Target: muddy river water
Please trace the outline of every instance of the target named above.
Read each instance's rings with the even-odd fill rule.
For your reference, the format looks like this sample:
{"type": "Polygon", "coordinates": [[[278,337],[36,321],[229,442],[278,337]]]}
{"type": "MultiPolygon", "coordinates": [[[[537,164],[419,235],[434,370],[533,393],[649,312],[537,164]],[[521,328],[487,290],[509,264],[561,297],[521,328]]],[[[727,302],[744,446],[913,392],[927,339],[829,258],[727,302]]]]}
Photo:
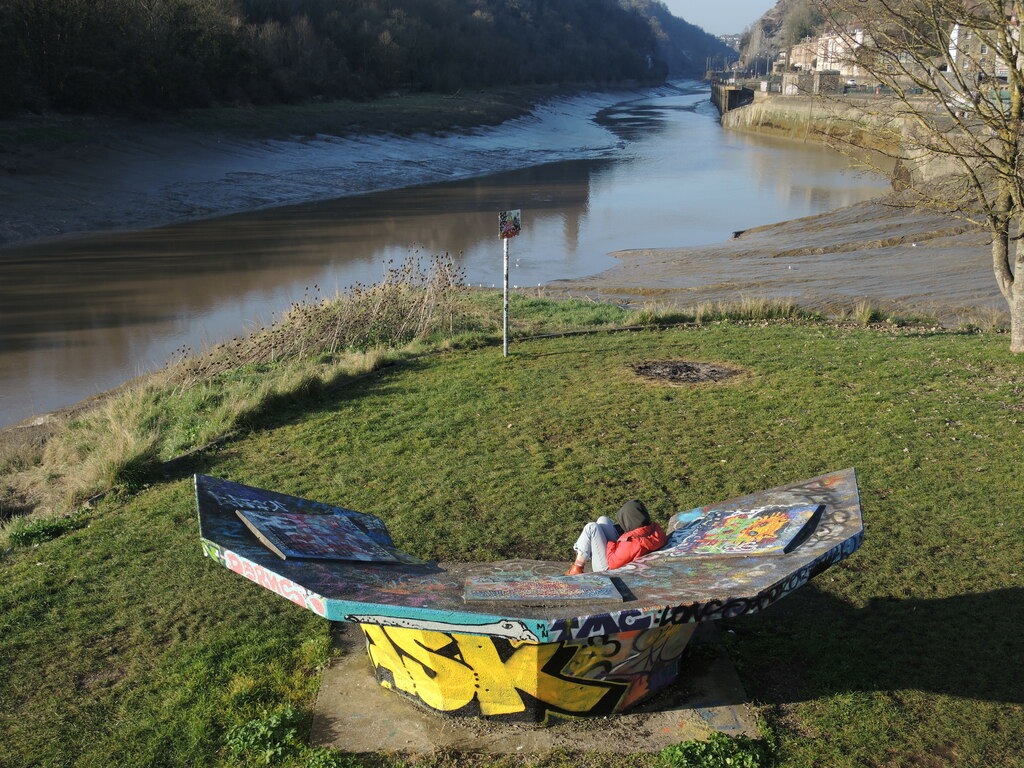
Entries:
{"type": "MultiPolygon", "coordinates": [[[[513,208],[522,209],[523,234],[511,242],[511,284],[534,287],[552,280],[587,276],[614,266],[613,251],[699,245],[727,240],[733,231],[830,210],[879,195],[887,189],[885,180],[848,170],[847,158],[815,145],[724,133],[706,92],[694,86],[633,95],[594,111],[562,115],[558,128],[563,135],[556,161],[516,170],[128,232],[109,232],[0,249],[0,427],[77,401],[162,364],[183,344],[196,350],[265,323],[310,292],[330,294],[349,285],[379,280],[388,260],[400,261],[413,252],[455,254],[470,283],[501,286],[501,244],[497,237],[497,212],[513,208]],[[574,150],[573,131],[580,132],[579,150],[574,150]]],[[[510,128],[475,132],[465,140],[499,155],[510,128]]],[[[515,141],[529,144],[530,124],[516,128],[515,141]]],[[[257,183],[273,186],[275,175],[266,172],[257,183]]],[[[432,156],[432,163],[446,163],[444,153],[432,156]]]]}

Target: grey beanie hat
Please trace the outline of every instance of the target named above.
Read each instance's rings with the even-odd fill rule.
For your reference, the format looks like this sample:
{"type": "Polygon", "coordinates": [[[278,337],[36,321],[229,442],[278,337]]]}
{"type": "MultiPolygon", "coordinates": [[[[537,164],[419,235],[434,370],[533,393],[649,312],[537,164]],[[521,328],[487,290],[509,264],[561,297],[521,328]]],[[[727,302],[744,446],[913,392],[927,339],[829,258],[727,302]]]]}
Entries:
{"type": "Polygon", "coordinates": [[[651,524],[650,516],[646,507],[640,500],[629,500],[619,510],[616,516],[616,520],[618,524],[625,533],[651,524]]]}

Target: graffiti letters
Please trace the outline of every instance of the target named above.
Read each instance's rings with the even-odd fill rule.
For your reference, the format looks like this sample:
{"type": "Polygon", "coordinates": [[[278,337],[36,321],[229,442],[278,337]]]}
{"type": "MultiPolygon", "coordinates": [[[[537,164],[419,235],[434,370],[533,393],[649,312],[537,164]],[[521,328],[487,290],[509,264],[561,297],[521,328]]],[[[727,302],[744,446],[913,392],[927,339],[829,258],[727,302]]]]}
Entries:
{"type": "Polygon", "coordinates": [[[326,616],[326,604],[324,598],[289,579],[273,572],[233,552],[204,539],[203,544],[204,555],[210,557],[234,572],[287,599],[298,605],[309,609],[321,616],[326,616]]]}
{"type": "Polygon", "coordinates": [[[615,636],[569,642],[527,643],[503,638],[435,632],[363,624],[368,653],[380,683],[443,713],[546,722],[551,714],[578,716],[601,715],[617,712],[672,682],[678,673],[678,662],[694,627],[672,627],[622,633],[615,636]]]}

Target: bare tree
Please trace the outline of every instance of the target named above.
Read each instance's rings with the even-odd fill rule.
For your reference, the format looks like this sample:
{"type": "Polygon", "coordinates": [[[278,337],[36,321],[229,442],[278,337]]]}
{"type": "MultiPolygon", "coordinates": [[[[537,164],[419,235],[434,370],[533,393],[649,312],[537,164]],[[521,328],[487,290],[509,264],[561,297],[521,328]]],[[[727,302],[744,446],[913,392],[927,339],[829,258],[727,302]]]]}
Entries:
{"type": "Polygon", "coordinates": [[[997,284],[1008,305],[1011,321],[1011,352],[1024,354],[1024,181],[1021,152],[1024,135],[1024,69],[1017,0],[815,0],[833,39],[838,39],[844,74],[856,74],[858,82],[875,82],[888,97],[863,110],[873,112],[872,130],[884,135],[879,144],[896,148],[897,176],[913,203],[947,211],[982,224],[991,236],[993,267],[997,284]],[[914,169],[944,160],[953,172],[939,185],[914,169]]]}

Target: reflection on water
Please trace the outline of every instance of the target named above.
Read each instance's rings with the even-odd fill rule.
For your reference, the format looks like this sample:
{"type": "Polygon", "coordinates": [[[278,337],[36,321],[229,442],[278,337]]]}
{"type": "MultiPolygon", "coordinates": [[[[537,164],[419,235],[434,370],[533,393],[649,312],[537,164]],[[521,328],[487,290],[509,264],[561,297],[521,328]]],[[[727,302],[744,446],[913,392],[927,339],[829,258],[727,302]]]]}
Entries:
{"type": "Polygon", "coordinates": [[[724,240],[735,230],[825,211],[879,194],[884,181],[845,172],[846,159],[813,145],[722,133],[706,95],[689,94],[633,102],[603,111],[596,119],[626,141],[619,157],[603,160],[573,160],[470,180],[429,185],[150,230],[28,246],[0,252],[0,426],[73,402],[162,363],[183,343],[196,349],[261,325],[312,289],[329,294],[354,283],[378,281],[388,259],[401,260],[414,250],[456,254],[473,284],[498,285],[501,278],[501,244],[497,237],[497,211],[513,208],[523,209],[523,234],[511,242],[511,283],[526,286],[599,272],[616,263],[608,253],[626,249],[693,245],[724,240]]]}

